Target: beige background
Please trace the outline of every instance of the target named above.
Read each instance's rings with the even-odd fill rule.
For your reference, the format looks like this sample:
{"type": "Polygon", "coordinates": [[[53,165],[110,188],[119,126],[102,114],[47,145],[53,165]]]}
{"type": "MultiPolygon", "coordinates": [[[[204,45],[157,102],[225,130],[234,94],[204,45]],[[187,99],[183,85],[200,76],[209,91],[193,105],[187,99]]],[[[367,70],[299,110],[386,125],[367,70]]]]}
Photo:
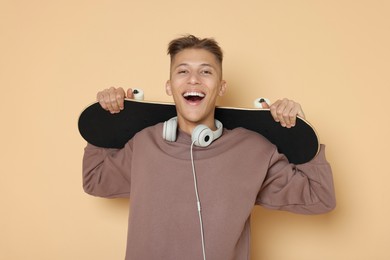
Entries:
{"type": "Polygon", "coordinates": [[[287,96],[301,103],[310,122],[315,125],[323,143],[327,144],[327,156],[333,167],[338,201],[337,209],[329,214],[318,216],[304,216],[255,208],[252,217],[252,259],[279,260],[345,260],[390,259],[390,210],[389,136],[390,129],[388,116],[390,51],[390,1],[383,0],[279,1],[250,0],[232,1],[219,0],[177,1],[108,1],[89,0],[45,1],[0,0],[0,4],[1,168],[0,193],[0,259],[68,260],[73,259],[123,259],[127,225],[128,201],[94,198],[83,193],[81,186],[81,161],[85,142],[78,134],[77,121],[80,111],[94,99],[97,91],[110,86],[137,87],[144,89],[148,100],[170,101],[163,90],[168,74],[169,60],[165,53],[168,41],[186,32],[203,37],[214,36],[225,50],[225,78],[229,84],[228,92],[220,104],[234,106],[250,106],[255,97],[264,96],[274,100],[287,96]]]}

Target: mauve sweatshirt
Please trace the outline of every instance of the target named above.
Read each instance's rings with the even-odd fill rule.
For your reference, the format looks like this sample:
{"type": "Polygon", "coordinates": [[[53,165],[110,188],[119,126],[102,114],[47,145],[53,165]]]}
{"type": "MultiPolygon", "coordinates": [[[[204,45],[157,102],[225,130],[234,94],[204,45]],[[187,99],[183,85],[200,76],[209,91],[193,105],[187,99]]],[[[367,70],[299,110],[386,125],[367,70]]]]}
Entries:
{"type": "MultiPolygon", "coordinates": [[[[250,260],[250,216],[254,205],[303,214],[318,214],[330,211],[335,207],[335,196],[331,168],[325,158],[325,148],[322,144],[319,153],[312,161],[299,165],[290,164],[284,155],[278,153],[277,148],[261,135],[241,128],[225,130],[222,136],[206,148],[194,147],[194,160],[203,219],[206,257],[210,260],[250,260]]],[[[88,194],[109,198],[123,197],[130,198],[130,213],[129,217],[126,259],[137,260],[198,260],[202,259],[201,237],[190,155],[191,136],[179,130],[177,142],[168,142],[162,139],[162,123],[138,132],[121,150],[100,148],[87,144],[83,161],[83,187],[88,194]]]]}

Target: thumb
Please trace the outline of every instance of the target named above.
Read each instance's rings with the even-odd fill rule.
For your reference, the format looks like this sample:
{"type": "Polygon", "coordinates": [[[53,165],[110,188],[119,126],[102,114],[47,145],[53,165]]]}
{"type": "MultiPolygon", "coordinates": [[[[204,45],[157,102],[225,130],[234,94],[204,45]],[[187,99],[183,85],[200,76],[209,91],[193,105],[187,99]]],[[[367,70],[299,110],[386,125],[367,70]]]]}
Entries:
{"type": "Polygon", "coordinates": [[[133,91],[130,87],[127,91],[127,93],[126,97],[129,99],[133,99],[133,91]]]}
{"type": "Polygon", "coordinates": [[[254,105],[256,108],[269,109],[270,107],[270,101],[268,99],[264,98],[259,98],[254,101],[254,105]]]}
{"type": "Polygon", "coordinates": [[[267,102],[264,98],[261,98],[259,101],[262,106],[262,108],[268,108],[266,109],[270,108],[269,104],[267,102]]]}

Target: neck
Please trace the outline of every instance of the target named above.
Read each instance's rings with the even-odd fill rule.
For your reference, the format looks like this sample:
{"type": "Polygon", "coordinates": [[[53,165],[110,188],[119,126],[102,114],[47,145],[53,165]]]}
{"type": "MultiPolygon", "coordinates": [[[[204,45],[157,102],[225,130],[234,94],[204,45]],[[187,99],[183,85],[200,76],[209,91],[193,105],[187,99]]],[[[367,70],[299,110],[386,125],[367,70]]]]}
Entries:
{"type": "Polygon", "coordinates": [[[178,127],[184,132],[190,135],[191,135],[195,127],[201,124],[204,125],[205,125],[213,131],[217,130],[216,129],[215,121],[214,117],[210,117],[209,119],[195,122],[184,119],[186,118],[180,117],[178,115],[178,127]]]}

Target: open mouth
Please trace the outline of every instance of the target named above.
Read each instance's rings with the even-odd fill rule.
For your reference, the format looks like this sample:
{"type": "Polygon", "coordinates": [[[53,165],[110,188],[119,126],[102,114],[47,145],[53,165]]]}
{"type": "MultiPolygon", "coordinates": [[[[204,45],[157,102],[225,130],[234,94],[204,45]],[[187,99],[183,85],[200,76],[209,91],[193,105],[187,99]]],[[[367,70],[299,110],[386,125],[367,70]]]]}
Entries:
{"type": "Polygon", "coordinates": [[[187,92],[183,94],[183,96],[187,101],[194,102],[198,102],[202,100],[205,96],[206,95],[200,92],[187,92]]]}

